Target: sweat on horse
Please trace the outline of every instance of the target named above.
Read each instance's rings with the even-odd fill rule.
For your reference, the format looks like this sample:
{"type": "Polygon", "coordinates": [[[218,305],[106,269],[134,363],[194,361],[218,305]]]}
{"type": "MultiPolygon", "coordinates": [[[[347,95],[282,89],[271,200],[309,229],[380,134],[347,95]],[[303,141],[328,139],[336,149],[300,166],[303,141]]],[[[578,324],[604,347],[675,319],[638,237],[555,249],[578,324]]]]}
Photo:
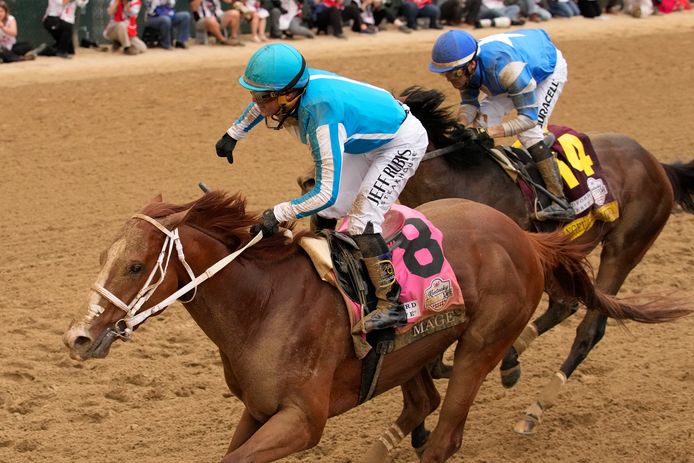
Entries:
{"type": "MultiPolygon", "coordinates": [[[[357,405],[362,364],[354,353],[344,301],[336,288],[322,281],[298,242],[304,232],[291,239],[279,233],[262,240],[247,231],[258,218],[246,212],[245,198],[213,191],[186,205],[165,204],[159,197],[127,221],[104,255],[101,270],[90,297],[87,315],[71,324],[63,339],[74,359],[106,357],[115,339],[130,338],[138,325],[179,299],[203,331],[219,349],[227,386],[246,405],[222,462],[270,462],[318,444],[328,418],[346,412],[357,405]]],[[[467,322],[435,333],[385,356],[374,396],[401,385],[405,399],[404,408],[395,422],[362,458],[369,463],[386,461],[388,453],[384,440],[395,446],[439,406],[441,400],[425,365],[457,340],[452,374],[437,424],[428,439],[421,455],[421,462],[443,462],[460,448],[467,414],[482,381],[500,360],[527,323],[541,298],[547,276],[553,275],[559,289],[606,316],[650,322],[668,321],[688,313],[686,309],[664,307],[664,303],[640,305],[621,303],[595,288],[584,266],[584,250],[560,233],[536,234],[523,231],[511,219],[489,207],[457,198],[428,203],[419,208],[444,234],[444,252],[465,295],[467,322]]]]}

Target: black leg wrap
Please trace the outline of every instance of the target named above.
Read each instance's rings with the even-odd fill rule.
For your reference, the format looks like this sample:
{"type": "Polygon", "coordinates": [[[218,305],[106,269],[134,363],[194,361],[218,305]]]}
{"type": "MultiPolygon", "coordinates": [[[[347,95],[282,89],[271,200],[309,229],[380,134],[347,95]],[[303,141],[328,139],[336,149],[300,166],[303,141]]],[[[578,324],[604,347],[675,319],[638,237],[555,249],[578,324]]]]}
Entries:
{"type": "Polygon", "coordinates": [[[411,443],[413,448],[418,449],[425,445],[428,439],[430,432],[426,430],[424,423],[422,423],[415,428],[411,433],[411,443]]]}
{"type": "Polygon", "coordinates": [[[536,163],[548,158],[552,157],[552,153],[550,147],[545,145],[544,141],[540,141],[527,149],[528,152],[531,156],[534,162],[536,163]]]}

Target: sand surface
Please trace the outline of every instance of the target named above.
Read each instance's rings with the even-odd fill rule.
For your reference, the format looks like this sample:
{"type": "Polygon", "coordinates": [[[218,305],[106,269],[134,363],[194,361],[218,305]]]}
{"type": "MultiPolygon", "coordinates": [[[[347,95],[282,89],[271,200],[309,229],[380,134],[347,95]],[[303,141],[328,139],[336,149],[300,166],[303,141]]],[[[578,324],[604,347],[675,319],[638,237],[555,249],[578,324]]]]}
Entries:
{"type": "MultiPolygon", "coordinates": [[[[72,318],[86,313],[86,296],[99,271],[99,257],[126,218],[159,192],[170,202],[183,203],[198,197],[197,181],[247,195],[252,207],[259,210],[296,195],[294,180],[310,163],[304,146],[260,127],[238,147],[233,167],[214,155],[214,143],[247,103],[249,95],[235,82],[256,45],[249,43],[244,49],[194,46],[188,51],[153,50],[135,58],[82,49],[73,61],[44,58],[34,62],[0,66],[0,128],[2,132],[0,182],[0,321],[0,462],[124,462],[217,462],[224,453],[243,405],[227,393],[217,352],[179,303],[142,327],[132,343],[115,345],[107,360],[79,363],[69,359],[60,337],[72,318]]],[[[514,390],[502,389],[496,371],[487,378],[469,415],[463,447],[451,462],[682,463],[694,461],[694,317],[658,327],[628,323],[628,331],[610,322],[604,339],[567,383],[556,406],[547,413],[538,434],[528,438],[512,433],[512,426],[567,355],[581,313],[539,339],[523,357],[523,378],[514,390]]],[[[694,159],[694,90],[694,14],[684,13],[638,20],[622,16],[603,21],[582,19],[554,20],[544,25],[569,61],[569,81],[552,121],[589,132],[622,132],[635,138],[664,163],[694,159]]],[[[312,65],[397,91],[413,84],[444,89],[452,105],[456,97],[441,78],[425,70],[437,31],[422,31],[408,36],[389,30],[376,36],[294,41],[312,65]]],[[[621,294],[663,293],[694,300],[692,285],[694,216],[675,213],[651,250],[626,281],[621,294]]],[[[394,390],[328,423],[320,445],[284,461],[359,462],[359,456],[400,412],[400,391],[394,390]]],[[[417,459],[405,440],[393,455],[396,462],[410,462],[417,459]]],[[[446,381],[436,382],[443,393],[446,381]]]]}

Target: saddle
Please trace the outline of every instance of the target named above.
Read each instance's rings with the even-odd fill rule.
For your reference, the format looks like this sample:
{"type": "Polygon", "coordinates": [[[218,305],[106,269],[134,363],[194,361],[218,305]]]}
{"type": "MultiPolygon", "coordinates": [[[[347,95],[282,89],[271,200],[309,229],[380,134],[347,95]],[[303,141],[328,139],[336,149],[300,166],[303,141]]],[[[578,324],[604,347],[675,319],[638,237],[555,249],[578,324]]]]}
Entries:
{"type": "MultiPolygon", "coordinates": [[[[374,330],[366,335],[352,334],[355,353],[363,361],[360,403],[370,398],[376,383],[383,356],[426,336],[457,325],[466,321],[463,297],[455,276],[442,251],[442,234],[419,212],[400,205],[394,205],[386,215],[383,230],[385,240],[392,255],[397,279],[401,286],[400,300],[408,314],[408,325],[388,330],[374,330]]],[[[317,238],[304,238],[300,243],[310,257],[322,279],[336,286],[345,299],[351,324],[350,329],[365,315],[376,308],[377,299],[357,245],[348,235],[340,231],[347,227],[345,223],[335,231],[324,232],[317,238]]]]}

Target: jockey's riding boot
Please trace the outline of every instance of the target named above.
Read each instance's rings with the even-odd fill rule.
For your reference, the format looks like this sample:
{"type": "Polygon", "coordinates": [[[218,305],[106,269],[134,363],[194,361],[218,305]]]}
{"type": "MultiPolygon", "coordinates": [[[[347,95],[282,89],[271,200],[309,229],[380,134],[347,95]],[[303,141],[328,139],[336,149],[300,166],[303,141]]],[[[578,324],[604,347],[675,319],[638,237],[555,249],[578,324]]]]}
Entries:
{"type": "Polygon", "coordinates": [[[370,279],[373,285],[377,299],[377,305],[375,309],[364,317],[354,328],[353,333],[367,333],[373,330],[379,330],[401,326],[407,324],[407,317],[404,307],[399,301],[400,287],[395,278],[395,273],[392,261],[392,257],[383,238],[380,234],[361,234],[352,237],[359,247],[370,279]]]}
{"type": "Polygon", "coordinates": [[[558,200],[541,210],[536,212],[535,217],[538,220],[550,220],[569,221],[575,219],[575,212],[566,198],[563,192],[562,180],[559,171],[557,163],[549,147],[545,145],[544,141],[540,141],[527,149],[535,162],[539,172],[544,181],[548,191],[554,195],[558,200]]]}

